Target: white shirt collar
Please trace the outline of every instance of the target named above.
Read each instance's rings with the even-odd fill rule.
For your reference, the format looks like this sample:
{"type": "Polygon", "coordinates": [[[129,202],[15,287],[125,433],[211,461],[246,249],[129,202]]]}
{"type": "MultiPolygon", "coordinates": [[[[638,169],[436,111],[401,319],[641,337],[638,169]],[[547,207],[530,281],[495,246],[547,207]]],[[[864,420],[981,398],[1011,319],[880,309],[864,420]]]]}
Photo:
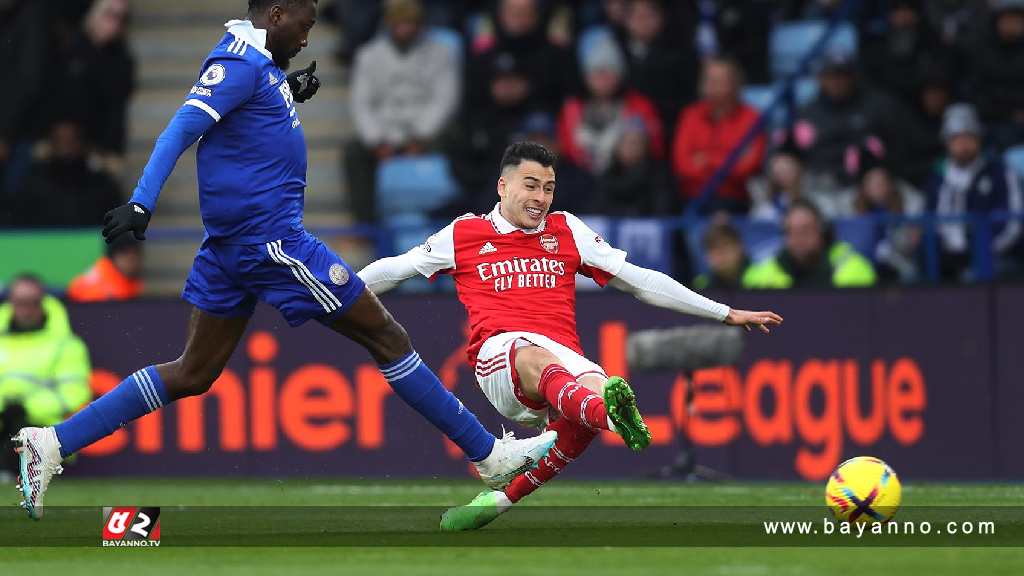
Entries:
{"type": "Polygon", "coordinates": [[[273,61],[273,55],[266,48],[267,30],[255,28],[251,21],[247,20],[231,20],[225,23],[225,28],[237,38],[256,48],[258,51],[273,61]]]}
{"type": "Polygon", "coordinates": [[[546,224],[546,218],[537,228],[531,229],[526,229],[518,227],[507,220],[500,212],[500,202],[495,205],[493,210],[489,213],[487,217],[492,223],[497,231],[501,234],[507,234],[515,231],[520,230],[527,234],[535,234],[543,231],[546,224]]]}

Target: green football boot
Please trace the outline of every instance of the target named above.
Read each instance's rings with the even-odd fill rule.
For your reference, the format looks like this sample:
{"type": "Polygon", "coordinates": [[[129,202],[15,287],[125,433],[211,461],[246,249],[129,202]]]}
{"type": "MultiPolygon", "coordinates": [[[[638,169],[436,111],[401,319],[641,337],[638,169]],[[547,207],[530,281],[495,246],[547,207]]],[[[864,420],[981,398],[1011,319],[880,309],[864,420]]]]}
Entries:
{"type": "Polygon", "coordinates": [[[509,508],[500,506],[497,497],[500,492],[494,491],[484,491],[477,495],[469,504],[448,509],[441,517],[440,530],[446,532],[453,532],[473,530],[482,528],[494,520],[509,508]]]}
{"type": "Polygon", "coordinates": [[[642,451],[651,443],[651,434],[637,407],[635,394],[625,379],[612,375],[605,384],[603,390],[604,400],[608,416],[614,427],[614,431],[622,437],[628,447],[637,452],[642,451]]]}

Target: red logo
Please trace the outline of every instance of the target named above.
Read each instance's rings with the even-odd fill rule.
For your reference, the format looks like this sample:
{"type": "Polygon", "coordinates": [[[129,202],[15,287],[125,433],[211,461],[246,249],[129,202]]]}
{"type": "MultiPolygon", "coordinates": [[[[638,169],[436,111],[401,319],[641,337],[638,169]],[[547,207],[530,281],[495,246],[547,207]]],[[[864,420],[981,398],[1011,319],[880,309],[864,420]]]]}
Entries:
{"type": "Polygon", "coordinates": [[[102,546],[107,547],[160,547],[160,507],[103,507],[103,535],[102,546]]]}
{"type": "Polygon", "coordinates": [[[544,249],[548,252],[553,254],[558,252],[559,246],[559,241],[554,235],[546,234],[541,236],[540,236],[539,240],[542,247],[544,249]]]}

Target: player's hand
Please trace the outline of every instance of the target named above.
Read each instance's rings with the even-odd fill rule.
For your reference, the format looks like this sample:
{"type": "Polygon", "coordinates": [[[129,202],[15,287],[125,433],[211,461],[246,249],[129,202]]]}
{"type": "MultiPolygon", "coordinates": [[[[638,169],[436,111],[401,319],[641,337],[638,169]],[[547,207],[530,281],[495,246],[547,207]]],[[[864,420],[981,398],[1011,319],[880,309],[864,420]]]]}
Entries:
{"type": "Polygon", "coordinates": [[[145,232],[151,217],[150,211],[139,203],[130,202],[106,213],[104,217],[102,234],[108,244],[113,242],[119,236],[130,231],[138,241],[145,240],[145,232]]]}
{"type": "Polygon", "coordinates": [[[753,326],[757,326],[763,333],[770,333],[770,327],[779,325],[783,322],[783,318],[779,315],[770,311],[752,311],[731,309],[724,321],[725,324],[736,326],[742,326],[749,332],[753,326]]]}
{"type": "Polygon", "coordinates": [[[313,61],[310,66],[304,69],[295,71],[287,76],[288,83],[295,101],[299,103],[303,103],[311,98],[316,94],[320,87],[320,80],[315,75],[316,65],[316,61],[313,61]]]}

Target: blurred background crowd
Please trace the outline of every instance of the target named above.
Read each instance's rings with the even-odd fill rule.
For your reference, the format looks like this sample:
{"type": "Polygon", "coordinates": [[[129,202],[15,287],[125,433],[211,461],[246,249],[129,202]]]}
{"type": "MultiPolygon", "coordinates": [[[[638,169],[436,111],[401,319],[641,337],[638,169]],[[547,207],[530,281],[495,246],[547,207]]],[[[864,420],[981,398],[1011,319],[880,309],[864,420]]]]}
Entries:
{"type": "MultiPolygon", "coordinates": [[[[488,212],[493,205],[497,165],[505,145],[520,139],[538,140],[559,152],[555,208],[578,212],[639,260],[702,288],[786,288],[798,286],[865,286],[883,283],[968,282],[1024,276],[1023,199],[1020,180],[1024,157],[1024,0],[320,0],[321,21],[301,62],[319,52],[327,88],[302,112],[311,150],[309,225],[334,229],[346,253],[364,255],[406,249],[447,220],[466,212],[488,212]],[[321,108],[342,112],[331,132],[315,113],[321,108]]],[[[137,13],[160,10],[146,0],[0,0],[0,49],[14,68],[0,102],[0,221],[6,231],[45,227],[96,227],[105,211],[127,199],[153,139],[131,137],[138,127],[129,122],[138,56],[157,49],[128,38],[129,25],[155,27],[137,13]]],[[[138,245],[113,246],[70,285],[69,296],[81,299],[127,298],[142,293],[142,274],[175,278],[170,256],[144,266],[138,245]]],[[[196,34],[195,58],[180,45],[160,53],[186,71],[163,107],[147,100],[145,113],[167,121],[220,30],[204,24],[196,34]]],[[[156,241],[193,221],[173,218],[175,201],[164,200],[154,223],[156,241]]],[[[239,0],[217,8],[235,17],[246,9],[239,0]]]]}

